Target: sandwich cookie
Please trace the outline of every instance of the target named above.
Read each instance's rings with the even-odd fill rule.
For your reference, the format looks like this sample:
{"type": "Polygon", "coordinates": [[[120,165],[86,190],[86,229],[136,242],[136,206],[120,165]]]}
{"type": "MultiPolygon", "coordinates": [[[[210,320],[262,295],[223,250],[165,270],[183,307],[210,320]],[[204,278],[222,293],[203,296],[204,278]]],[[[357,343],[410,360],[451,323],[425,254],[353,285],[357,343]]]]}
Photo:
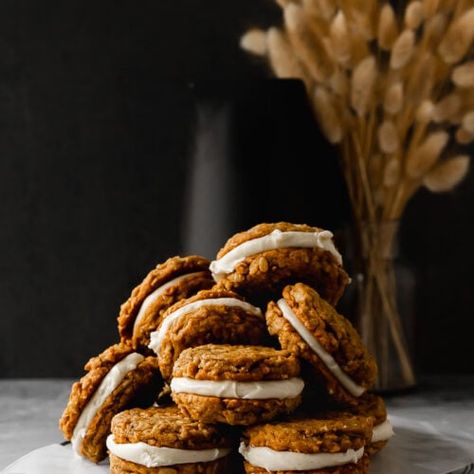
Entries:
{"type": "Polygon", "coordinates": [[[112,422],[112,434],[106,439],[110,457],[110,469],[113,474],[134,473],[151,474],[221,474],[226,471],[228,456],[231,451],[232,441],[222,428],[199,421],[194,421],[184,416],[176,406],[168,407],[153,407],[146,409],[134,409],[123,412],[115,416],[112,422]]]}
{"type": "Polygon", "coordinates": [[[372,393],[368,393],[360,397],[357,404],[354,406],[349,408],[351,412],[356,415],[361,415],[371,417],[373,421],[373,430],[370,442],[366,447],[366,451],[369,455],[373,455],[380,451],[383,447],[384,448],[394,433],[392,425],[387,415],[387,412],[385,404],[382,398],[372,393]]]}
{"type": "Polygon", "coordinates": [[[212,277],[208,269],[209,261],[202,257],[194,256],[174,257],[159,265],[148,274],[140,285],[134,288],[129,299],[122,305],[118,319],[118,328],[122,342],[130,342],[135,349],[145,349],[149,343],[149,333],[156,329],[165,310],[178,301],[189,297],[201,290],[211,288],[214,284],[212,277]]]}
{"type": "Polygon", "coordinates": [[[97,463],[106,457],[106,439],[110,431],[110,426],[113,416],[127,407],[136,406],[146,406],[152,403],[162,384],[157,362],[155,357],[144,357],[125,344],[118,344],[110,347],[98,356],[90,359],[84,368],[88,373],[77,382],[73,384],[68,403],[59,422],[60,427],[66,439],[72,442],[73,448],[76,453],[97,463]]]}
{"type": "Polygon", "coordinates": [[[247,428],[243,433],[239,451],[244,458],[245,473],[250,474],[270,473],[281,474],[288,474],[304,472],[310,474],[362,474],[368,472],[369,460],[363,449],[370,438],[372,431],[372,423],[370,418],[334,413],[328,416],[268,423],[247,428]]]}
{"type": "Polygon", "coordinates": [[[300,367],[296,356],[287,351],[283,351],[261,346],[238,346],[210,344],[184,350],[176,361],[170,386],[172,398],[186,415],[194,419],[212,423],[222,422],[232,425],[248,425],[269,420],[280,414],[291,413],[300,403],[304,382],[299,376],[300,367]]]}
{"type": "Polygon", "coordinates": [[[179,302],[168,309],[163,315],[162,320],[157,330],[151,333],[149,347],[157,354],[162,375],[167,381],[171,377],[174,363],[184,349],[210,343],[249,344],[260,344],[266,333],[266,326],[264,317],[260,309],[246,302],[236,294],[222,289],[218,290],[205,290],[190,298],[179,302]]]}
{"type": "Polygon", "coordinates": [[[313,289],[306,285],[300,283],[285,287],[282,299],[268,304],[266,315],[267,324],[270,334],[278,337],[281,347],[309,362],[314,369],[318,379],[324,384],[330,397],[338,402],[346,404],[357,404],[357,399],[374,385],[377,372],[376,363],[363,344],[358,333],[347,319],[342,316],[313,289]]]}
{"type": "Polygon", "coordinates": [[[293,224],[282,222],[273,224],[260,224],[229,239],[210,266],[214,278],[222,287],[241,293],[251,299],[268,298],[280,293],[284,286],[291,283],[304,282],[317,289],[324,298],[332,304],[336,304],[349,281],[348,276],[342,267],[342,259],[333,242],[333,234],[328,231],[302,224],[293,224]]]}

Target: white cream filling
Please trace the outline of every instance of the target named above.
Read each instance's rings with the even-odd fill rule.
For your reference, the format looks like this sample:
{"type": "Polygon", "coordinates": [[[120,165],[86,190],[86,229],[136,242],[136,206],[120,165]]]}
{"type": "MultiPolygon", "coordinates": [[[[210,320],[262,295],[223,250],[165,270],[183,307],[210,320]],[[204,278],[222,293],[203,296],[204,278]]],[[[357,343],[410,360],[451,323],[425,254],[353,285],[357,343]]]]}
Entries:
{"type": "Polygon", "coordinates": [[[364,451],[363,447],[357,450],[348,449],[350,450],[340,453],[318,453],[312,454],[287,451],[277,451],[267,447],[250,447],[241,442],[239,451],[248,463],[265,469],[269,471],[297,471],[314,470],[323,468],[343,465],[358,462],[363,455],[364,451]]]}
{"type": "Polygon", "coordinates": [[[147,346],[154,351],[159,356],[160,349],[162,341],[173,323],[186,314],[196,310],[202,307],[217,306],[224,305],[230,307],[238,307],[255,316],[262,317],[262,313],[260,309],[250,304],[235,298],[216,298],[212,299],[207,299],[199,300],[181,307],[164,318],[158,330],[151,333],[150,336],[150,344],[147,346]]]}
{"type": "Polygon", "coordinates": [[[373,432],[371,442],[374,443],[381,441],[385,441],[391,438],[394,433],[392,425],[387,417],[385,421],[373,427],[373,432]]]}
{"type": "Polygon", "coordinates": [[[71,440],[74,451],[80,454],[80,448],[90,423],[100,408],[113,391],[117,388],[127,374],[129,372],[135,369],[140,362],[144,360],[144,356],[137,353],[131,353],[119,362],[115,364],[104,378],[87,404],[79,417],[73,432],[73,435],[71,440]]]}
{"type": "Polygon", "coordinates": [[[114,455],[124,460],[145,466],[149,468],[175,465],[180,464],[206,462],[210,462],[223,457],[230,453],[231,450],[226,448],[215,448],[199,450],[192,450],[152,446],[143,442],[133,443],[115,443],[113,435],[109,435],[106,442],[108,450],[114,455]]]}
{"type": "Polygon", "coordinates": [[[186,279],[193,277],[200,272],[195,272],[193,273],[186,274],[175,278],[165,284],[161,286],[156,289],[146,297],[142,303],[134,322],[133,331],[135,332],[136,329],[146,313],[149,307],[162,295],[171,287],[177,284],[186,279]]]}
{"type": "Polygon", "coordinates": [[[329,252],[334,256],[339,264],[342,264],[342,258],[335,246],[332,239],[333,235],[330,231],[325,230],[318,232],[307,232],[293,231],[283,232],[277,229],[267,235],[244,242],[233,249],[217,260],[210,263],[210,269],[216,281],[220,280],[227,274],[232,272],[241,261],[250,256],[267,251],[280,248],[312,248],[317,247],[329,252]]]}
{"type": "Polygon", "coordinates": [[[303,379],[295,377],[284,380],[249,382],[240,382],[228,380],[216,381],[191,379],[186,377],[173,378],[170,385],[173,393],[189,393],[206,396],[213,396],[223,398],[256,399],[284,399],[297,397],[302,391],[304,387],[303,379]]]}
{"type": "Polygon", "coordinates": [[[278,306],[282,312],[285,319],[289,322],[302,338],[310,347],[322,361],[328,369],[342,385],[346,389],[354,396],[359,397],[365,392],[365,388],[357,384],[348,376],[344,373],[338,364],[334,359],[321,345],[317,340],[297,317],[283,298],[278,301],[278,306]]]}

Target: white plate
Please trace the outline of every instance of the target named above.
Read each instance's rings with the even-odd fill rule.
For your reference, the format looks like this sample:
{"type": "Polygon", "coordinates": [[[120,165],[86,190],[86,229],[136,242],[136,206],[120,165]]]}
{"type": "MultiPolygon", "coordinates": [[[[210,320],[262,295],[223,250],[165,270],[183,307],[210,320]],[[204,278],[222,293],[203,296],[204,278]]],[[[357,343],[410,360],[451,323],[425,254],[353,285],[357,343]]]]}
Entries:
{"type": "MultiPolygon", "coordinates": [[[[395,435],[384,450],[375,457],[371,464],[369,474],[444,474],[456,472],[463,473],[474,472],[471,464],[474,460],[472,446],[464,440],[434,431],[430,425],[417,422],[405,418],[392,416],[391,420],[395,428],[395,435]]],[[[74,454],[70,445],[63,446],[58,443],[40,448],[29,453],[16,461],[3,470],[2,474],[104,474],[109,472],[109,467],[106,462],[96,465],[74,454]]]]}

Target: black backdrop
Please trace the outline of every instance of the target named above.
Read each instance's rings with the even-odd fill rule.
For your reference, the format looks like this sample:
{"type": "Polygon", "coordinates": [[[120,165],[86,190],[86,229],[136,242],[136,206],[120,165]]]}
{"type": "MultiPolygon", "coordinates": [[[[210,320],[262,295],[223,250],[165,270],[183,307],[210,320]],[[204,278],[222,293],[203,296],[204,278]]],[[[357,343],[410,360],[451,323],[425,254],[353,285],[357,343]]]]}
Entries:
{"type": "MultiPolygon", "coordinates": [[[[218,1],[169,0],[132,2],[110,1],[3,0],[0,9],[0,377],[70,376],[79,374],[86,359],[117,339],[114,324],[119,305],[150,268],[165,257],[187,250],[212,254],[220,237],[257,221],[283,218],[343,228],[348,216],[333,153],[313,126],[297,85],[254,82],[269,75],[264,65],[238,50],[238,36],[251,25],[265,26],[279,21],[280,13],[270,0],[218,1]],[[214,120],[216,111],[223,110],[225,120],[214,120]]],[[[473,297],[471,275],[473,264],[473,173],[453,194],[435,196],[421,191],[408,207],[401,231],[402,252],[417,272],[416,356],[419,369],[426,372],[472,372],[473,297]]]]}

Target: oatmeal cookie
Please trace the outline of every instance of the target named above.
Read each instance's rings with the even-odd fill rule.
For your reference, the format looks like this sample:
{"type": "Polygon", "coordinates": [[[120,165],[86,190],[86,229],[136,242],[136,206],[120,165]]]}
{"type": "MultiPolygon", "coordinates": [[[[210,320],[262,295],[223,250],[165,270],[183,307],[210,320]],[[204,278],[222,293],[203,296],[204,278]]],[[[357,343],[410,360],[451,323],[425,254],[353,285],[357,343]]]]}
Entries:
{"type": "Polygon", "coordinates": [[[235,293],[220,289],[218,290],[212,289],[202,291],[190,298],[179,302],[168,309],[163,315],[162,320],[157,330],[151,333],[149,347],[157,354],[162,375],[167,381],[171,377],[173,366],[176,360],[184,349],[210,343],[249,344],[261,344],[267,334],[265,320],[260,309],[246,302],[235,293]]]}
{"type": "Polygon", "coordinates": [[[91,359],[85,366],[87,373],[77,382],[73,384],[68,403],[59,422],[62,431],[66,439],[72,441],[74,450],[79,454],[95,462],[99,462],[106,457],[106,439],[110,431],[111,420],[115,414],[128,407],[135,406],[145,406],[152,403],[162,385],[162,381],[157,362],[156,357],[146,357],[133,351],[131,347],[121,343],[110,347],[98,356],[91,359]]]}
{"type": "Polygon", "coordinates": [[[342,267],[342,258],[334,245],[331,232],[306,225],[280,222],[272,224],[260,224],[244,232],[239,233],[230,238],[210,266],[215,280],[224,288],[235,291],[247,297],[252,301],[267,301],[280,293],[285,285],[297,282],[303,282],[317,289],[324,299],[336,305],[349,281],[348,276],[342,267]]]}
{"type": "Polygon", "coordinates": [[[316,418],[296,418],[283,421],[277,421],[250,427],[244,430],[239,451],[245,459],[244,465],[247,474],[259,473],[290,474],[300,472],[319,474],[325,473],[340,474],[360,474],[367,473],[369,461],[364,449],[370,439],[372,431],[372,421],[370,417],[356,416],[345,413],[332,412],[327,414],[320,415],[316,418]]]}
{"type": "Polygon", "coordinates": [[[300,369],[297,358],[289,352],[261,346],[238,346],[210,344],[184,350],[174,365],[171,387],[172,398],[186,415],[194,419],[212,423],[220,422],[232,425],[249,425],[272,419],[278,415],[292,412],[300,403],[304,382],[298,377],[300,369]]]}
{"type": "Polygon", "coordinates": [[[166,310],[178,301],[189,297],[201,290],[210,288],[215,284],[208,269],[209,261],[201,256],[189,256],[187,257],[173,257],[155,267],[145,278],[141,284],[134,288],[129,298],[121,307],[118,319],[118,329],[122,342],[131,342],[132,348],[146,352],[150,333],[158,327],[161,317],[166,310]]]}
{"type": "Polygon", "coordinates": [[[151,473],[162,474],[172,473],[181,474],[218,474],[224,472],[233,443],[233,438],[225,428],[193,420],[183,415],[175,405],[168,407],[151,407],[147,409],[134,409],[123,412],[115,416],[112,422],[112,433],[107,440],[107,445],[110,455],[111,473],[140,473],[147,474],[151,473]]]}
{"type": "Polygon", "coordinates": [[[366,446],[366,452],[371,456],[375,454],[385,447],[389,440],[393,435],[393,428],[387,415],[387,411],[384,401],[381,397],[371,393],[367,393],[360,397],[357,404],[347,408],[352,414],[372,417],[373,423],[373,431],[370,443],[366,446]]]}
{"type": "Polygon", "coordinates": [[[310,363],[314,370],[316,381],[323,382],[331,399],[344,404],[356,404],[359,397],[374,385],[377,372],[376,363],[363,344],[358,334],[349,321],[342,316],[313,289],[306,285],[299,283],[285,287],[281,300],[268,303],[266,314],[267,324],[270,334],[278,337],[281,347],[291,352],[310,363]]]}

